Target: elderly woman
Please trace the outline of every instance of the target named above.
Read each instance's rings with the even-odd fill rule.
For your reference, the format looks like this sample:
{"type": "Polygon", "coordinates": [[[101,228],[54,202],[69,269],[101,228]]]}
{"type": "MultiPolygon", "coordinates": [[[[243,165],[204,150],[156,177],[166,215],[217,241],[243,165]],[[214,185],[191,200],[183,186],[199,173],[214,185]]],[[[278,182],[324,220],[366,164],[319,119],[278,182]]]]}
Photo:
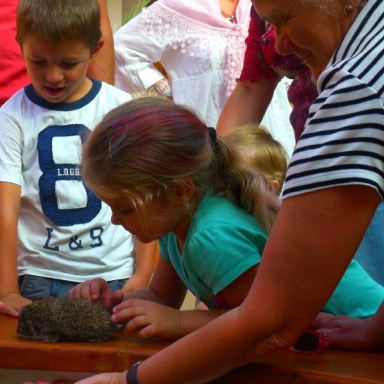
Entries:
{"type": "MultiPolygon", "coordinates": [[[[354,254],[378,205],[384,196],[384,159],[383,155],[384,135],[384,74],[381,61],[384,49],[384,2],[380,0],[270,0],[252,0],[260,17],[275,26],[276,34],[276,47],[280,54],[297,53],[310,68],[318,86],[319,96],[310,109],[306,127],[299,141],[289,167],[282,206],[266,246],[257,276],[247,298],[241,306],[228,312],[199,330],[178,341],[154,356],[131,368],[126,379],[126,373],[106,374],[85,380],[81,383],[186,383],[207,382],[236,367],[253,361],[261,355],[290,346],[311,322],[332,293],[354,254]]],[[[381,305],[375,319],[363,322],[360,335],[365,338],[365,347],[374,348],[384,347],[384,305],[381,305]]]]}

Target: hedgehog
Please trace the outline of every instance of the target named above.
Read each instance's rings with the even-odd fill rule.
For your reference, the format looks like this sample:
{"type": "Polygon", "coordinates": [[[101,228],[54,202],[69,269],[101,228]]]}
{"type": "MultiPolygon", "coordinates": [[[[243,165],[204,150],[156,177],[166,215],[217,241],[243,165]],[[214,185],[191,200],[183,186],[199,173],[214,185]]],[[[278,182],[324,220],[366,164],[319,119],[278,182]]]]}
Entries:
{"type": "Polygon", "coordinates": [[[78,341],[101,342],[110,340],[114,338],[117,327],[111,320],[111,315],[99,305],[82,299],[62,297],[57,298],[51,297],[37,300],[33,303],[23,307],[19,319],[17,332],[20,336],[44,341],[45,342],[68,341],[78,341]]]}

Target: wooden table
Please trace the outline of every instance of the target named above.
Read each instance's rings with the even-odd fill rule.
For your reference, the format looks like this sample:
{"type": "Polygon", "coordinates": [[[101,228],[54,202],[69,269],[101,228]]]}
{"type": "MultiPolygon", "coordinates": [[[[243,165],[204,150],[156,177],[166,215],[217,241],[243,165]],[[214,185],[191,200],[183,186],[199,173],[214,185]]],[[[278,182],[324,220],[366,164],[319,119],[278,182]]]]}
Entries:
{"type": "MultiPolygon", "coordinates": [[[[124,371],[136,361],[147,358],[168,345],[166,342],[154,341],[143,341],[126,337],[120,332],[114,341],[99,343],[80,343],[70,342],[46,343],[18,337],[16,333],[17,320],[12,318],[0,315],[0,369],[19,369],[53,371],[95,372],[124,371]]],[[[251,364],[232,371],[214,382],[216,383],[247,384],[255,383],[270,384],[284,384],[288,383],[303,384],[321,384],[328,383],[337,384],[354,383],[365,384],[384,383],[384,352],[367,353],[327,349],[321,355],[309,354],[298,354],[287,351],[280,352],[263,358],[256,364],[251,364]]]]}

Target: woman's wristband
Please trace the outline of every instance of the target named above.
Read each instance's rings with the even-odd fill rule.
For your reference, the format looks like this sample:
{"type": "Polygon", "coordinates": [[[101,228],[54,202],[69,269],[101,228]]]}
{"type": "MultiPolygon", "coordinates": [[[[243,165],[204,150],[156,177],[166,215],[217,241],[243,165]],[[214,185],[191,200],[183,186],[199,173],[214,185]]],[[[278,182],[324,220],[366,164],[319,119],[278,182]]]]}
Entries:
{"type": "Polygon", "coordinates": [[[139,361],[132,365],[128,371],[126,377],[126,383],[129,384],[139,384],[137,372],[138,367],[141,363],[143,361],[139,361]]]}

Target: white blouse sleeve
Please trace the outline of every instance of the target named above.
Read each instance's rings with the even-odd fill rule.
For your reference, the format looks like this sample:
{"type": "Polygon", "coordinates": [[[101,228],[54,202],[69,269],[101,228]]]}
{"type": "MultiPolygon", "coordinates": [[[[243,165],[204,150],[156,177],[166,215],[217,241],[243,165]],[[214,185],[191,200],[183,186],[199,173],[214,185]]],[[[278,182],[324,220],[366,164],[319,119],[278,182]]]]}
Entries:
{"type": "Polygon", "coordinates": [[[160,61],[163,53],[167,49],[172,49],[166,26],[159,31],[159,25],[155,25],[157,17],[156,13],[159,11],[159,7],[153,4],[133,19],[119,29],[114,35],[115,59],[116,63],[115,78],[115,86],[130,93],[139,92],[148,88],[164,77],[162,73],[156,69],[153,63],[160,61]]]}

